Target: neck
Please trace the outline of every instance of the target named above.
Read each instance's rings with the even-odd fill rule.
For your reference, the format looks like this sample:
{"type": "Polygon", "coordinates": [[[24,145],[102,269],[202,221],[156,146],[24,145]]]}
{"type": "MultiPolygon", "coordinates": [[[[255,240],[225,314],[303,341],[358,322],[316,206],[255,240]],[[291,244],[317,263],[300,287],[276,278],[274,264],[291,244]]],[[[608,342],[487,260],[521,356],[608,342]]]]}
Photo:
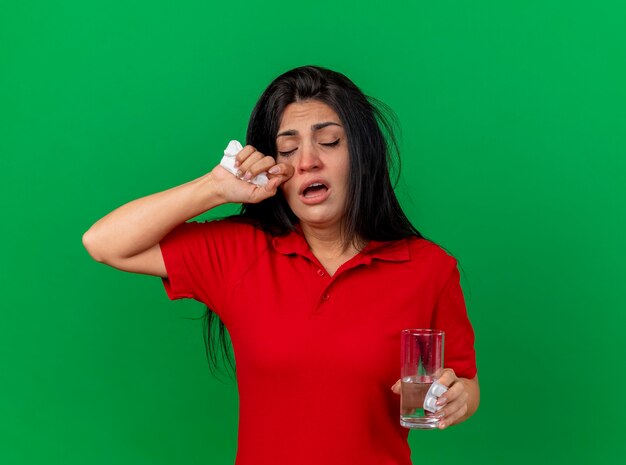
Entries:
{"type": "Polygon", "coordinates": [[[301,227],[305,238],[314,255],[320,260],[325,261],[329,259],[342,261],[346,261],[358,253],[362,248],[359,240],[356,245],[353,243],[345,244],[339,225],[331,227],[318,227],[301,223],[301,227]]]}
{"type": "Polygon", "coordinates": [[[317,227],[305,224],[301,224],[302,230],[305,238],[311,249],[315,254],[320,253],[324,255],[340,255],[344,249],[344,242],[339,227],[317,227]]]}

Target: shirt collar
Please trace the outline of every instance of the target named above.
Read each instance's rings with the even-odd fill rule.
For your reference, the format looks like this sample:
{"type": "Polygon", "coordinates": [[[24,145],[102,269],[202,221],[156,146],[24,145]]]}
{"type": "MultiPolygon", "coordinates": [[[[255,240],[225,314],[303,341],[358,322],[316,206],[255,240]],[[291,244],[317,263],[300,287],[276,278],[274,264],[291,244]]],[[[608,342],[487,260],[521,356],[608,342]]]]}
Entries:
{"type": "Polygon", "coordinates": [[[309,246],[305,239],[299,226],[296,226],[296,229],[283,236],[277,236],[272,238],[272,245],[276,251],[285,255],[297,254],[302,255],[306,255],[309,250],[309,246]]]}
{"type": "Polygon", "coordinates": [[[369,256],[373,259],[378,259],[388,261],[401,262],[410,260],[408,238],[404,238],[393,241],[370,241],[361,253],[369,256]]]}
{"type": "MultiPolygon", "coordinates": [[[[396,262],[408,261],[410,258],[408,240],[405,238],[400,240],[390,241],[370,241],[360,254],[360,262],[369,264],[374,259],[396,262]]],[[[280,253],[286,255],[295,254],[310,257],[312,254],[300,228],[297,226],[295,230],[284,236],[277,236],[272,239],[272,244],[275,250],[280,253]]]]}

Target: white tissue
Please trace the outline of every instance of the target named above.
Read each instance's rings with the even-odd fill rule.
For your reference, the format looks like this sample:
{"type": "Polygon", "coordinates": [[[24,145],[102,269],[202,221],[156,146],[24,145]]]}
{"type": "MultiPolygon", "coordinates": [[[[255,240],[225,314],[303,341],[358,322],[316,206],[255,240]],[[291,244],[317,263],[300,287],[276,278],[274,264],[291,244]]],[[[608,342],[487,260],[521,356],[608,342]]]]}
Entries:
{"type": "MultiPolygon", "coordinates": [[[[236,176],[238,171],[238,170],[235,166],[235,158],[238,153],[243,149],[242,145],[236,140],[231,140],[228,145],[224,151],[224,156],[219,164],[231,173],[236,176]]],[[[256,176],[247,182],[253,183],[258,186],[265,186],[268,182],[268,178],[265,173],[261,173],[256,176]]]]}

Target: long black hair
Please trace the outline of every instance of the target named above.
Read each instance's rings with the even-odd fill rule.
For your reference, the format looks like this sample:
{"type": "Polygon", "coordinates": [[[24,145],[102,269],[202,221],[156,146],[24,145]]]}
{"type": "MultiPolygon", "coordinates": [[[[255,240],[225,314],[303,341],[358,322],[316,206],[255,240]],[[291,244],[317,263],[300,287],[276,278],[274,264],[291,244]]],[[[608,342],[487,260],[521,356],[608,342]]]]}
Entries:
{"type": "MultiPolygon", "coordinates": [[[[292,103],[310,100],[322,102],[334,110],[339,117],[345,130],[349,155],[349,176],[342,231],[344,247],[352,245],[359,247],[370,240],[383,241],[392,241],[412,236],[423,237],[404,214],[393,189],[390,172],[396,165],[398,177],[400,163],[397,139],[395,133],[396,119],[392,111],[384,104],[375,98],[367,96],[345,75],[319,66],[304,66],[290,70],[276,78],[262,94],[251,113],[245,143],[254,146],[260,153],[277,157],[276,138],[285,108],[292,103]]],[[[243,204],[237,219],[253,223],[271,235],[284,235],[295,229],[298,219],[291,210],[279,189],[276,195],[256,204],[243,204]]],[[[212,370],[218,367],[218,352],[223,360],[229,347],[223,323],[211,309],[207,307],[205,328],[207,357],[212,370]]],[[[225,357],[230,368],[235,368],[231,357],[225,357]]]]}

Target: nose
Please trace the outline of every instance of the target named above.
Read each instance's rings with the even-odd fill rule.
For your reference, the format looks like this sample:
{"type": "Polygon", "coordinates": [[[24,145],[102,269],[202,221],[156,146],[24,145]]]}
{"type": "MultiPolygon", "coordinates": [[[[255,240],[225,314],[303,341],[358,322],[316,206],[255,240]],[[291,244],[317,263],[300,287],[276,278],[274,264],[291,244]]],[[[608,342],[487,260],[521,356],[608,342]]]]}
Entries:
{"type": "Polygon", "coordinates": [[[303,144],[297,162],[296,170],[301,173],[319,170],[322,166],[322,162],[318,152],[313,144],[303,144]]]}

